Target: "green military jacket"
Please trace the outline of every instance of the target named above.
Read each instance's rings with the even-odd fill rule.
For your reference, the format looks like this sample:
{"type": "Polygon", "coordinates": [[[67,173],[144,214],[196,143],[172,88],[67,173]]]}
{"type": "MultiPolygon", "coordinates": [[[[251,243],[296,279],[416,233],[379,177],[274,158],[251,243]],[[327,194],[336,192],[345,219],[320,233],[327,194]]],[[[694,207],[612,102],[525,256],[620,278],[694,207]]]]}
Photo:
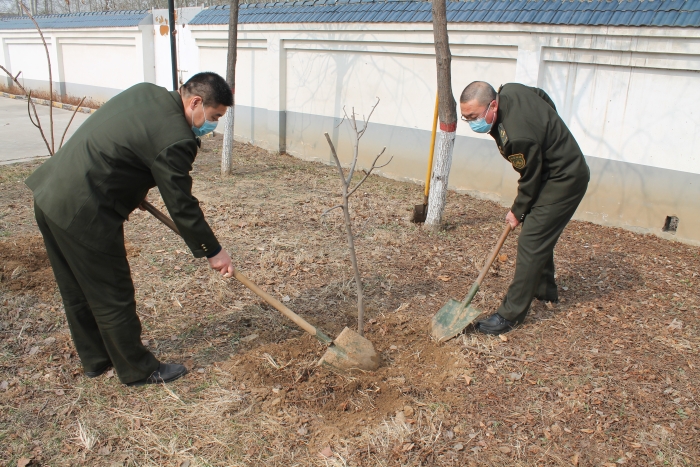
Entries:
{"type": "Polygon", "coordinates": [[[205,256],[219,250],[219,243],[205,219],[197,199],[191,194],[192,182],[190,173],[200,142],[185,119],[183,103],[179,94],[149,83],[142,83],[129,88],[110,100],[86,120],[59,151],[36,170],[25,182],[33,192],[36,204],[54,223],[78,240],[102,252],[122,256],[126,254],[123,233],[123,223],[144,198],[150,188],[157,186],[170,214],[195,257],[205,256]]]}
{"type": "Polygon", "coordinates": [[[554,204],[579,195],[586,190],[590,175],[583,153],[566,125],[557,112],[554,103],[543,90],[514,83],[503,85],[498,93],[498,116],[491,129],[490,134],[495,140],[502,155],[520,175],[518,183],[518,193],[511,209],[516,218],[522,221],[532,207],[554,204]]]}

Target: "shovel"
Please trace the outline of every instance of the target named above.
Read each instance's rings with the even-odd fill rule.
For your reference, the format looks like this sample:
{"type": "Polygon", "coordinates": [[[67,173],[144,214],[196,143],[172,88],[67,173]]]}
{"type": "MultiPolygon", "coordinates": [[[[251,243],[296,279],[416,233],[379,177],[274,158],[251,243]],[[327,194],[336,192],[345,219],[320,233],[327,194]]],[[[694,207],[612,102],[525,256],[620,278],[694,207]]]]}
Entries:
{"type": "Polygon", "coordinates": [[[446,341],[457,335],[476,318],[482,313],[470,304],[479,289],[482,282],[504,243],[511,230],[511,226],[507,223],[504,230],[476,280],[465,299],[461,302],[451,298],[437,313],[432,319],[431,326],[431,336],[439,342],[446,341]]]}
{"type": "MultiPolygon", "coordinates": [[[[373,371],[379,367],[379,357],[370,341],[346,327],[334,341],[318,329],[310,324],[272,296],[264,291],[253,282],[237,270],[234,270],[233,277],[275,308],[305,331],[316,338],[322,343],[328,346],[328,349],[318,363],[344,372],[357,369],[365,371],[373,371]]],[[[144,200],[141,204],[142,208],[146,210],[180,236],[180,232],[173,221],[149,202],[144,200]]]]}
{"type": "Polygon", "coordinates": [[[436,95],[431,141],[428,164],[426,178],[424,193],[424,199],[423,204],[415,205],[411,221],[415,223],[424,223],[426,219],[427,214],[428,200],[433,161],[437,125],[438,119],[439,101],[439,97],[436,95]]]}

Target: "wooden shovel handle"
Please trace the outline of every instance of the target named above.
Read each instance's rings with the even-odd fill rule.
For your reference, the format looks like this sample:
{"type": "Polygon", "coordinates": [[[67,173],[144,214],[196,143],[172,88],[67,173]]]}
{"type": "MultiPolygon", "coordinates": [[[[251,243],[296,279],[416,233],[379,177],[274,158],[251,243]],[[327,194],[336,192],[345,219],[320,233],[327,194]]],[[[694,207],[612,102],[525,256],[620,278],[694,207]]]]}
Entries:
{"type": "Polygon", "coordinates": [[[486,262],[479,275],[475,283],[480,286],[482,282],[490,268],[497,256],[512,228],[510,224],[506,222],[506,226],[497,243],[486,262]]]}
{"type": "MultiPolygon", "coordinates": [[[[332,343],[331,339],[295,313],[275,298],[263,290],[256,284],[236,269],[234,269],[233,277],[236,279],[296,324],[305,331],[314,336],[321,341],[328,344],[332,343]]],[[[174,222],[149,202],[145,200],[139,205],[154,216],[177,234],[181,235],[174,222]]]]}

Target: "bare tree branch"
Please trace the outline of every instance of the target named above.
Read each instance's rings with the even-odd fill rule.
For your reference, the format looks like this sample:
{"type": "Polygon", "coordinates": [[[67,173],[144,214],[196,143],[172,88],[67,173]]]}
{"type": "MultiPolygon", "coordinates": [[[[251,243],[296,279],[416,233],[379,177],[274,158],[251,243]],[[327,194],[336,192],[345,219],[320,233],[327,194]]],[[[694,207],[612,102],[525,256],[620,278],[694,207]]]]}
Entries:
{"type": "MultiPolygon", "coordinates": [[[[48,149],[49,155],[53,156],[51,149],[45,135],[44,136],[44,131],[41,127],[41,120],[39,120],[39,115],[36,110],[36,105],[34,105],[34,101],[32,99],[32,93],[30,90],[27,96],[27,115],[29,115],[29,120],[33,125],[39,129],[39,133],[41,133],[41,137],[46,145],[46,149],[48,149]],[[34,123],[34,118],[32,118],[32,109],[34,112],[34,116],[36,119],[36,123],[34,123]],[[29,108],[30,104],[31,106],[31,111],[29,108]]],[[[24,92],[24,88],[19,88],[23,90],[24,92]]]]}
{"type": "Polygon", "coordinates": [[[335,161],[340,174],[340,176],[343,182],[344,192],[348,186],[345,180],[345,176],[342,170],[342,166],[337,155],[336,150],[334,146],[328,133],[326,131],[324,134],[326,138],[331,149],[332,155],[335,161]]]}
{"type": "Polygon", "coordinates": [[[86,97],[87,96],[84,96],[79,103],[75,108],[70,120],[65,129],[59,145],[59,149],[62,147],[65,137],[70,126],[76,114],[86,97]]]}
{"type": "Polygon", "coordinates": [[[367,128],[370,119],[374,111],[378,105],[380,101],[379,97],[377,97],[377,101],[372,108],[367,118],[364,120],[365,122],[363,129],[359,132],[358,137],[359,140],[364,134],[367,128]]]}
{"type": "Polygon", "coordinates": [[[324,216],[333,210],[338,208],[342,208],[345,207],[341,204],[334,206],[324,211],[321,215],[322,216],[324,216]]]}
{"type": "Polygon", "coordinates": [[[51,105],[49,111],[51,142],[50,154],[53,155],[55,152],[54,125],[53,118],[53,86],[51,64],[50,56],[48,47],[42,31],[34,18],[25,5],[22,2],[21,5],[27,15],[34,24],[38,32],[39,33],[45,49],[47,59],[49,76],[49,87],[50,101],[51,105]]]}
{"type": "Polygon", "coordinates": [[[393,160],[393,156],[384,164],[380,166],[376,166],[377,161],[385,151],[387,147],[383,147],[385,148],[376,157],[371,167],[368,171],[363,171],[365,175],[357,184],[353,189],[348,192],[348,197],[352,195],[367,179],[370,175],[374,169],[379,168],[385,167],[387,165],[393,160]]]}
{"type": "MultiPolygon", "coordinates": [[[[364,302],[362,278],[359,269],[355,249],[352,222],[349,211],[349,198],[362,184],[369,176],[375,168],[384,167],[394,158],[392,157],[387,163],[380,166],[375,165],[387,148],[385,147],[375,158],[369,171],[363,170],[365,177],[351,190],[348,192],[357,163],[359,154],[359,139],[366,129],[369,118],[366,119],[365,124],[361,132],[357,130],[357,123],[354,108],[349,116],[344,106],[343,108],[343,121],[347,118],[350,125],[354,132],[353,151],[353,155],[350,170],[346,178],[335,148],[328,133],[324,133],[331,150],[332,155],[337,167],[341,181],[342,187],[342,204],[334,206],[326,210],[322,215],[324,215],[333,210],[338,208],[342,208],[348,244],[349,255],[351,260],[356,286],[358,314],[358,333],[362,336],[364,333],[364,302]]],[[[379,98],[376,105],[372,108],[372,113],[378,104],[379,98]]]]}

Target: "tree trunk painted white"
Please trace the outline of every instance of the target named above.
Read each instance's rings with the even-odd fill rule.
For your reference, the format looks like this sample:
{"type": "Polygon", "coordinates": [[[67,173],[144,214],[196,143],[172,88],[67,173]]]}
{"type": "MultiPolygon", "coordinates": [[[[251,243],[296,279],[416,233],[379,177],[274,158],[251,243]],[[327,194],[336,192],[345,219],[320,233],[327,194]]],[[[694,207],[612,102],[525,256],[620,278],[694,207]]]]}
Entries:
{"type": "Polygon", "coordinates": [[[235,73],[237,57],[237,35],[239,0],[230,0],[230,8],[227,55],[227,67],[226,80],[233,94],[233,104],[227,111],[224,117],[225,128],[224,129],[224,142],[222,150],[221,167],[221,172],[222,176],[226,176],[231,175],[234,144],[235,94],[235,73]]]}
{"type": "Polygon", "coordinates": [[[223,132],[224,134],[221,163],[221,171],[222,175],[230,175],[232,168],[232,161],[234,142],[234,130],[235,108],[235,92],[233,95],[234,104],[229,108],[223,118],[223,126],[224,124],[223,132]]]}
{"type": "Polygon", "coordinates": [[[430,226],[439,227],[442,223],[442,217],[446,201],[447,191],[456,131],[448,132],[440,130],[436,157],[434,162],[428,204],[428,209],[426,217],[426,224],[430,226]]]}
{"type": "Polygon", "coordinates": [[[440,135],[437,152],[434,163],[425,225],[436,230],[441,227],[442,220],[445,204],[457,123],[456,102],[452,94],[451,75],[451,55],[447,30],[446,9],[446,0],[432,0],[433,27],[436,57],[438,93],[439,101],[440,135]]]}

